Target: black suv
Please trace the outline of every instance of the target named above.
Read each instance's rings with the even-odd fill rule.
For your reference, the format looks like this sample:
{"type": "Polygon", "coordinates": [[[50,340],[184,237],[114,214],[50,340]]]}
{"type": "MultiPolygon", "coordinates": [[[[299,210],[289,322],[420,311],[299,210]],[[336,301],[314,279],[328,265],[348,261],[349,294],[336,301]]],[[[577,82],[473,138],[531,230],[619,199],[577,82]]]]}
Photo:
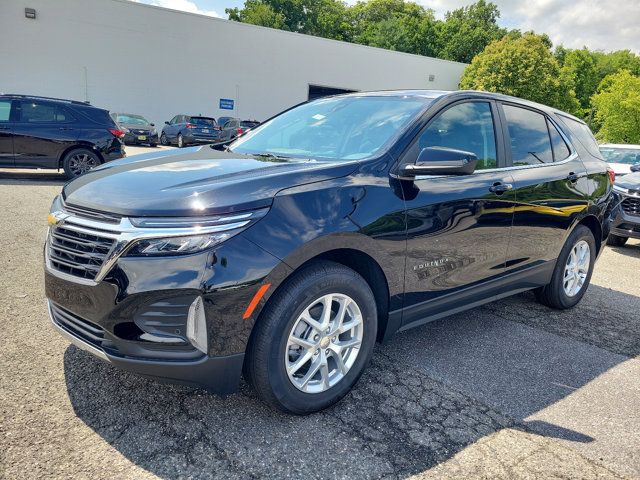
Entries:
{"type": "Polygon", "coordinates": [[[124,157],[125,153],[121,139],[125,134],[114,122],[107,110],[94,107],[87,103],[69,100],[23,95],[0,95],[0,168],[42,168],[63,169],[69,178],[75,177],[102,163],[124,157]]]}
{"type": "Polygon", "coordinates": [[[153,155],[103,165],[65,186],[51,207],[45,258],[46,293],[52,324],[75,344],[120,368],[149,376],[202,385],[213,392],[228,393],[236,390],[242,373],[266,403],[283,410],[303,415],[326,407],[343,397],[353,386],[370,359],[375,341],[387,341],[396,332],[532,288],[541,302],[559,310],[575,306],[586,292],[596,259],[609,233],[605,216],[612,198],[612,177],[587,126],[576,118],[551,108],[502,95],[477,92],[396,91],[352,94],[319,99],[283,112],[236,140],[223,152],[204,146],[195,151],[153,155]]]}

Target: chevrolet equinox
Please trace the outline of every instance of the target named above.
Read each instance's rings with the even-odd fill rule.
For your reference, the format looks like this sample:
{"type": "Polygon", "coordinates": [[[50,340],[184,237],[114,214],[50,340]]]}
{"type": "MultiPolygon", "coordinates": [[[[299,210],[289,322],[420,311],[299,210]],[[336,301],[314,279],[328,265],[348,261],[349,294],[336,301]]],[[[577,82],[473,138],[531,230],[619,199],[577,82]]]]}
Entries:
{"type": "Polygon", "coordinates": [[[337,402],[353,387],[368,363],[376,340],[384,343],[395,333],[526,290],[533,290],[540,302],[552,308],[567,309],[577,305],[587,290],[596,259],[606,243],[613,179],[588,127],[579,119],[549,107],[506,96],[481,92],[393,91],[341,95],[305,103],[277,115],[220,151],[204,145],[175,152],[156,152],[107,163],[68,183],[52,204],[45,250],[46,295],[52,324],[75,345],[120,368],[153,378],[202,386],[212,392],[226,394],[236,390],[242,375],[268,405],[297,415],[317,411],[337,402]]]}

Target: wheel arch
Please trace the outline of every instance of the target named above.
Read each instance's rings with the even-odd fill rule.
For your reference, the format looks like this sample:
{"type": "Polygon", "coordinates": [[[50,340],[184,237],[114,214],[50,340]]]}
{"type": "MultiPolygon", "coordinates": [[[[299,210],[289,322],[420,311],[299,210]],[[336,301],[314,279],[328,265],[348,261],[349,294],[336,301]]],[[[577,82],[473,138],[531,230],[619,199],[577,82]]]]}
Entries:
{"type": "Polygon", "coordinates": [[[63,162],[65,158],[71,151],[81,149],[86,149],[90,150],[97,155],[101,164],[104,163],[104,158],[98,150],[94,148],[94,145],[88,142],[79,141],[63,150],[58,159],[58,169],[63,168],[63,162]]]}
{"type": "Polygon", "coordinates": [[[592,233],[596,242],[596,246],[597,254],[599,254],[604,246],[603,232],[602,225],[599,219],[595,215],[589,214],[580,219],[574,226],[571,231],[575,230],[580,224],[588,228],[592,233]]]}

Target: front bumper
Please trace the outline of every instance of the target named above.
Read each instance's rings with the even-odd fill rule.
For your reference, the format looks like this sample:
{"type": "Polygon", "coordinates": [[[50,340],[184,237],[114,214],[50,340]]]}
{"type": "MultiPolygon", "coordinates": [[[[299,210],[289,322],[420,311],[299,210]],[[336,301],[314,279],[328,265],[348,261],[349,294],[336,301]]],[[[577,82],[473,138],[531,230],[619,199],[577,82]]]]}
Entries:
{"type": "Polygon", "coordinates": [[[121,369],[170,382],[197,385],[215,393],[226,394],[236,390],[240,379],[245,350],[259,310],[250,319],[243,318],[245,311],[259,288],[268,281],[267,277],[281,262],[239,234],[209,250],[191,255],[146,258],[121,256],[109,269],[105,276],[92,281],[77,278],[54,268],[45,249],[45,289],[51,320],[58,331],[77,346],[121,369]],[[190,306],[198,297],[202,298],[208,342],[201,352],[187,338],[187,322],[190,306]]]}
{"type": "Polygon", "coordinates": [[[635,199],[639,197],[629,197],[616,194],[615,201],[616,201],[616,205],[612,211],[610,218],[610,233],[617,236],[638,239],[640,239],[640,215],[632,214],[626,212],[621,203],[627,198],[635,199]]]}

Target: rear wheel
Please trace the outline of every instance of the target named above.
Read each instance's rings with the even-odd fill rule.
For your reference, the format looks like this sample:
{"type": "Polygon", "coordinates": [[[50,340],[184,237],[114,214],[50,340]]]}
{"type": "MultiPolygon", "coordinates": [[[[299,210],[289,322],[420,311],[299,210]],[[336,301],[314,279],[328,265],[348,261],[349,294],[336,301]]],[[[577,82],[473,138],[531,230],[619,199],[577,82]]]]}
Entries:
{"type": "Polygon", "coordinates": [[[542,303],[552,308],[565,309],[573,307],[581,300],[587,289],[591,278],[596,257],[596,248],[594,236],[587,227],[580,225],[570,234],[558,258],[551,281],[548,285],[536,290],[536,297],[542,303]]]}
{"type": "Polygon", "coordinates": [[[607,239],[607,245],[621,247],[625,245],[628,239],[628,237],[624,237],[612,234],[610,234],[607,239]]]}
{"type": "Polygon", "coordinates": [[[183,148],[185,145],[182,134],[178,134],[177,139],[177,145],[179,148],[183,148]]]}
{"type": "Polygon", "coordinates": [[[316,262],[298,272],[273,295],[260,317],[250,343],[245,364],[245,378],[255,389],[261,399],[274,408],[294,414],[307,414],[326,408],[343,398],[358,380],[371,356],[377,332],[377,314],[374,296],[365,280],[353,270],[334,262],[316,262]]]}
{"type": "Polygon", "coordinates": [[[68,178],[75,178],[87,172],[101,163],[100,158],[93,152],[87,149],[76,149],[69,152],[64,158],[62,163],[65,173],[68,178]]]}

